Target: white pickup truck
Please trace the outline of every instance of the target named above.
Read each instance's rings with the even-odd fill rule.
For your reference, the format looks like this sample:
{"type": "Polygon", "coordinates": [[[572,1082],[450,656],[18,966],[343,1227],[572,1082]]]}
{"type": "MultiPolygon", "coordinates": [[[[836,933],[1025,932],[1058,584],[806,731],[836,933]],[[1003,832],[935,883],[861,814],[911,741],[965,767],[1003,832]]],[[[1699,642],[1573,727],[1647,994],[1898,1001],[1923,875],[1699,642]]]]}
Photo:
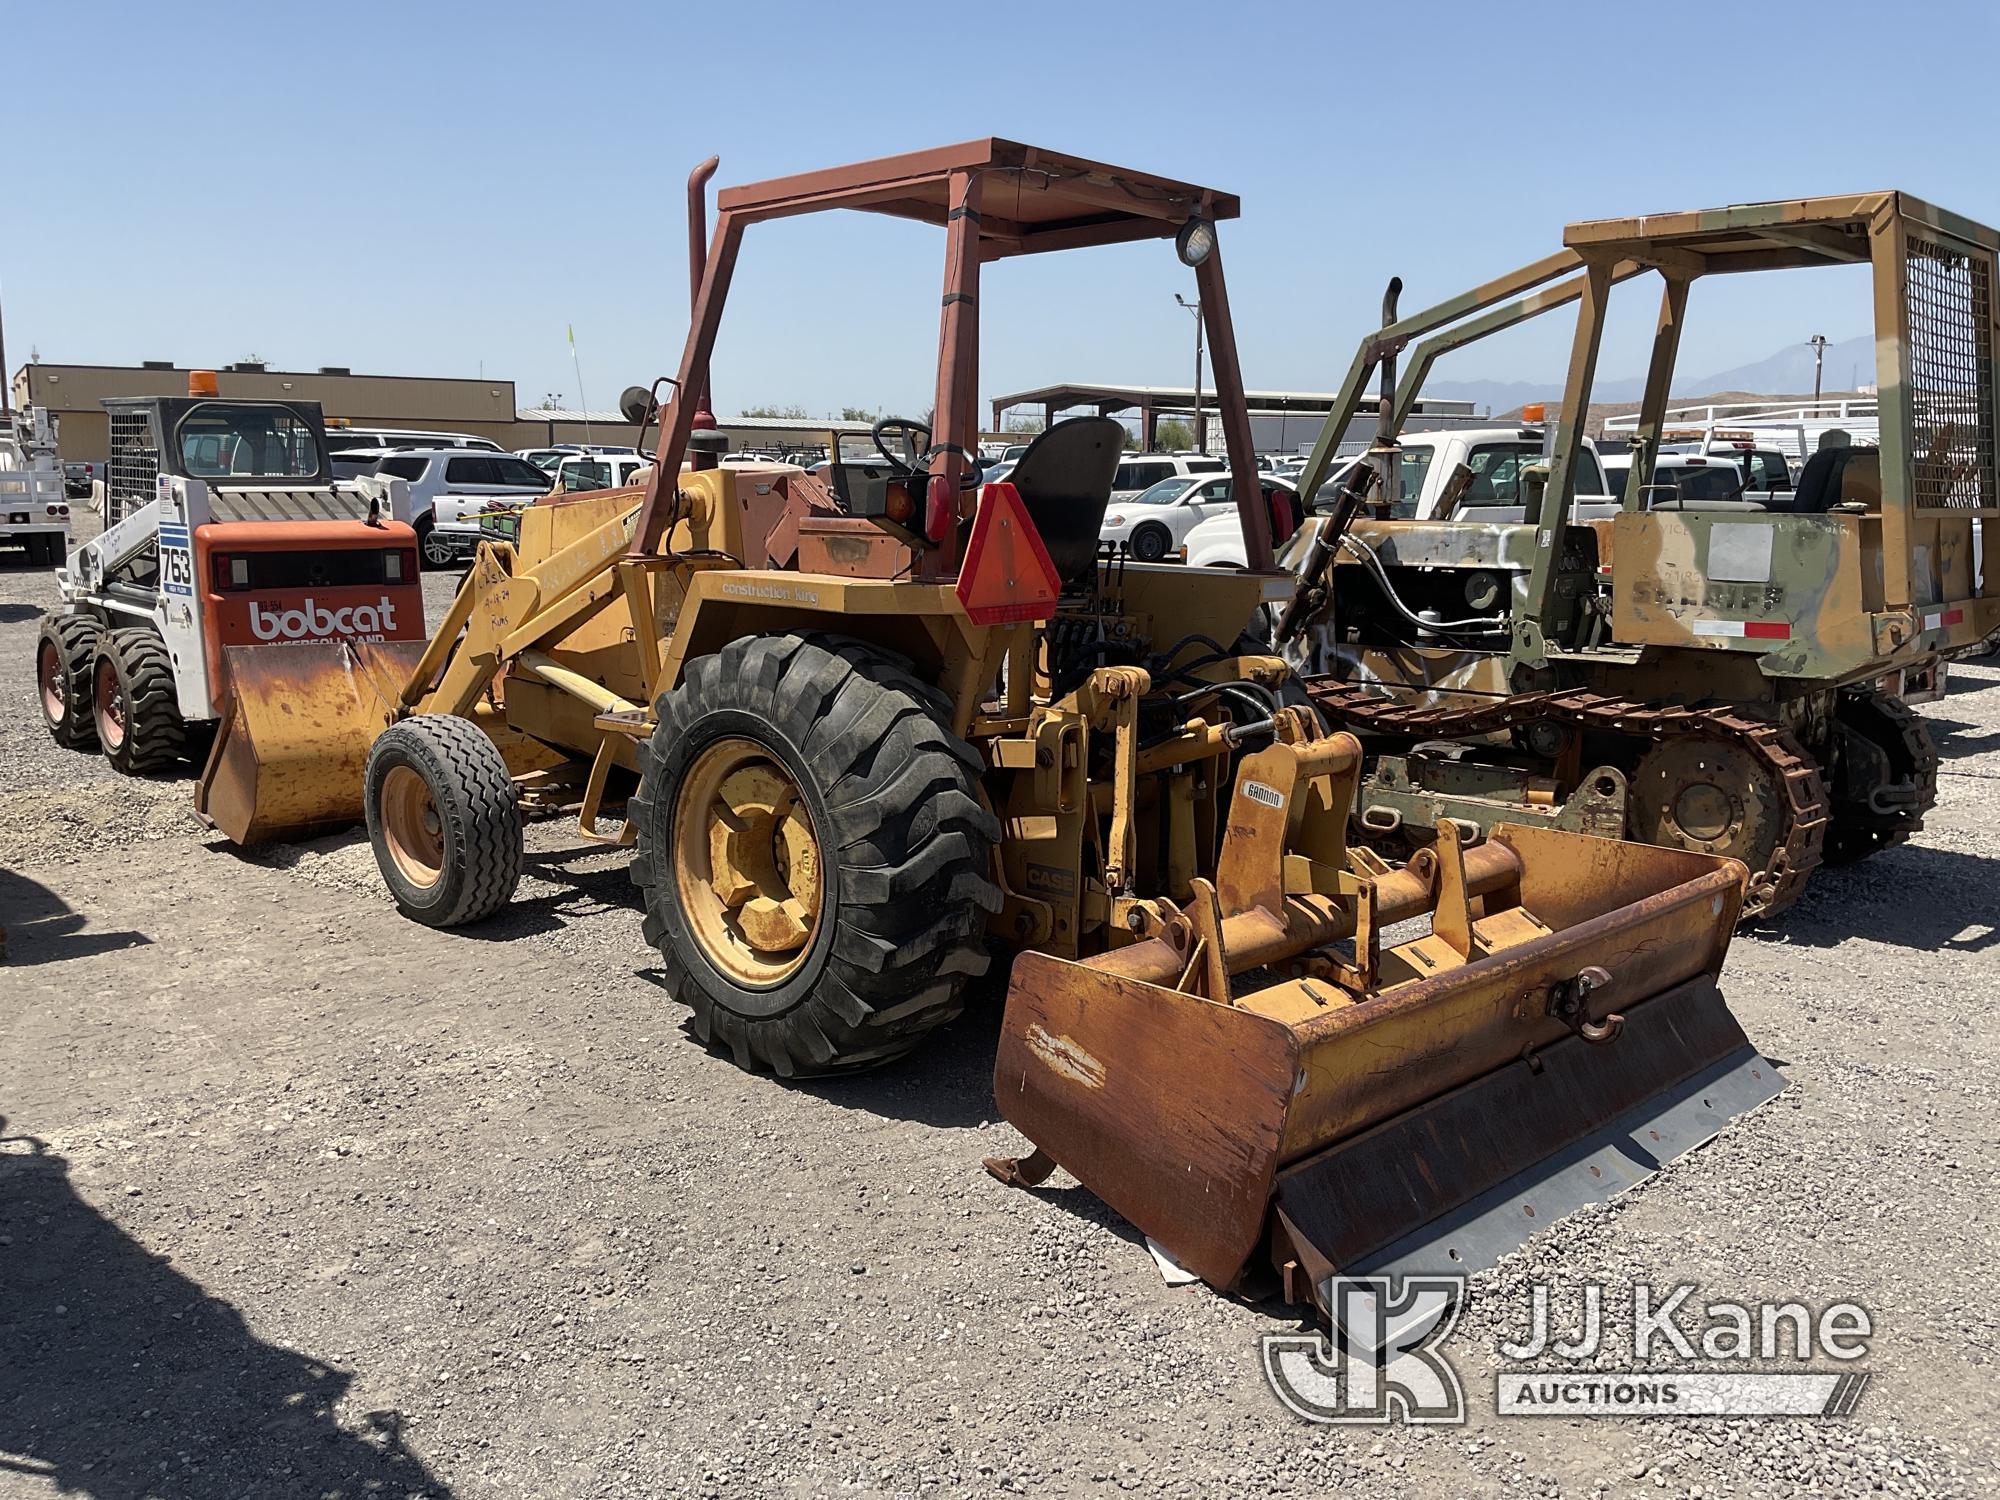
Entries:
{"type": "Polygon", "coordinates": [[[31,565],[56,566],[65,558],[70,525],[64,471],[58,452],[55,419],[42,408],[0,410],[0,546],[22,546],[31,565]]]}
{"type": "MultiPolygon", "coordinates": [[[[1452,475],[1462,463],[1472,472],[1472,480],[1453,513],[1462,520],[1520,521],[1525,503],[1522,484],[1523,470],[1544,459],[1544,431],[1530,427],[1454,428],[1406,435],[1400,439],[1399,495],[1391,514],[1398,519],[1430,519],[1452,475]]],[[[1244,568],[1247,555],[1237,518],[1231,513],[1199,523],[1185,536],[1181,556],[1190,565],[1244,568]]],[[[1609,503],[1611,495],[1595,444],[1586,438],[1575,493],[1580,497],[1609,503]]],[[[1331,496],[1358,457],[1339,462],[1319,489],[1322,503],[1331,496]]],[[[1298,535],[1307,537],[1318,516],[1308,516],[1298,535]]],[[[1286,548],[1288,555],[1304,557],[1303,546],[1286,548]]]]}

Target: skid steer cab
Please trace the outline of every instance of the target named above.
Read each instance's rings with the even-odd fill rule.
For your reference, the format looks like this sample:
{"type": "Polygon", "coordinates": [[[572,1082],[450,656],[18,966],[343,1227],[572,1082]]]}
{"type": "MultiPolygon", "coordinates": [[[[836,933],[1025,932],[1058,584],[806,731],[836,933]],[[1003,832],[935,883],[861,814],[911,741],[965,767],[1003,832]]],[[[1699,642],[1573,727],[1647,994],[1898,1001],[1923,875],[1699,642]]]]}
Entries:
{"type": "Polygon", "coordinates": [[[189,397],[107,400],[111,439],[105,531],[72,553],[57,574],[62,606],[45,620],[38,649],[37,688],[46,723],[59,744],[101,749],[119,769],[134,773],[167,771],[186,760],[200,761],[229,700],[227,649],[421,642],[424,626],[415,533],[408,523],[408,485],[392,480],[333,481],[317,403],[221,398],[208,372],[192,372],[189,397]]]}
{"type": "MultiPolygon", "coordinates": [[[[724,189],[648,482],[523,507],[517,539],[486,542],[419,660],[398,670],[390,647],[229,647],[230,713],[202,792],[219,828],[245,843],[363,819],[386,887],[413,920],[454,928],[504,909],[523,868],[523,806],[572,810],[581,837],[630,847],[648,953],[698,1039],[746,1067],[790,1077],[849,1073],[907,1056],[961,1012],[996,959],[1012,965],[996,1079],[999,1107],[1037,1149],[993,1172],[1027,1185],[1060,1164],[1217,1286],[1269,1261],[1307,1299],[1327,1267],[1394,1252],[1442,1220],[1463,1263],[1634,1175],[1632,1138],[1671,1156],[1777,1084],[1723,1008],[1714,984],[1742,893],[1740,863],[1532,829],[1461,850],[1456,837],[1400,869],[1347,839],[1361,752],[1302,705],[1285,665],[1246,632],[1293,584],[1274,567],[1216,234],[1238,201],[1214,189],[999,139],[724,189]],[[1097,541],[1128,432],[1105,415],[1054,422],[999,484],[978,477],[977,348],[983,276],[1020,254],[1167,240],[1196,280],[1248,566],[1239,571],[1139,562],[1097,541]],[[933,421],[878,421],[874,464],[763,473],[724,465],[700,415],[730,276],[747,226],[841,207],[937,227],[946,239],[933,421]]],[[[695,241],[703,240],[707,163],[690,186],[695,241]]]]}

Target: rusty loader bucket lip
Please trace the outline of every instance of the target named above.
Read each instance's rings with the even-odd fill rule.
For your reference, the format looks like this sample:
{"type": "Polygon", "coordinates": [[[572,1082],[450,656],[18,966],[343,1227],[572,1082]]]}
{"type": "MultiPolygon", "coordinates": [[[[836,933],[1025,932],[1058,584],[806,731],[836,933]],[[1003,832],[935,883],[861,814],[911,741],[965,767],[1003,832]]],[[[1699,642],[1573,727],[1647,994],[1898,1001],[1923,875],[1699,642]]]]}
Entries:
{"type": "Polygon", "coordinates": [[[225,647],[229,692],[214,744],[196,787],[196,813],[239,846],[294,840],[350,827],[362,821],[363,771],[375,738],[398,716],[400,691],[425,650],[422,641],[350,644],[343,642],[225,647]]]}

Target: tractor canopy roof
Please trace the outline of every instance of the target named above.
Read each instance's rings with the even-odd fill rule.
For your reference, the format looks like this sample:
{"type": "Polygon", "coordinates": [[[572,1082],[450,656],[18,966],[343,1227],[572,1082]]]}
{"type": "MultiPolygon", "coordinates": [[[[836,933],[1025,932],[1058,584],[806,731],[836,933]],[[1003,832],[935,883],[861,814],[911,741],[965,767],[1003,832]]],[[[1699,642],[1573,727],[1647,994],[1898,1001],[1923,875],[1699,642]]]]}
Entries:
{"type": "Polygon", "coordinates": [[[1934,228],[1986,249],[2000,250],[2000,233],[1902,192],[1884,192],[1783,200],[1718,208],[1575,222],[1565,227],[1564,244],[1577,253],[1658,265],[1664,258],[1685,259],[1687,271],[1697,275],[1869,262],[1871,227],[1888,218],[1900,218],[1913,226],[1934,228]]]}
{"type": "Polygon", "coordinates": [[[840,207],[947,225],[949,188],[952,174],[972,172],[984,178],[978,236],[982,259],[1174,236],[1193,214],[1213,220],[1238,217],[1241,203],[1237,195],[998,138],[984,139],[722,189],[716,207],[747,223],[840,207]]]}

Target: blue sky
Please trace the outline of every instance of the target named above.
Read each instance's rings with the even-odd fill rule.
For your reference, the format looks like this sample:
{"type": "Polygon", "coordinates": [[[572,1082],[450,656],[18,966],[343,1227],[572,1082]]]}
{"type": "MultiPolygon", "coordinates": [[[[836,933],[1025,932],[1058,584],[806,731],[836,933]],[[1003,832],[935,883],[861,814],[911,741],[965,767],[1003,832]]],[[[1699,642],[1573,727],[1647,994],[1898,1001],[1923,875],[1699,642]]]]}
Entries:
{"type": "MultiPolygon", "coordinates": [[[[2000,8],[1980,4],[1382,5],[750,6],[177,5],[0,0],[9,61],[50,82],[29,104],[11,95],[9,196],[0,200],[0,262],[9,360],[225,362],[257,353],[279,367],[514,378],[522,402],[578,394],[564,330],[574,324],[591,406],[676,367],[686,323],[683,181],[697,159],[718,152],[723,185],[993,133],[1238,192],[1245,216],[1222,231],[1243,366],[1252,386],[1324,389],[1336,384],[1392,273],[1404,277],[1407,311],[1556,249],[1564,220],[1897,186],[1989,223],[2000,222],[1991,75],[2000,8]]],[[[930,403],[943,239],[924,226],[840,214],[750,230],[714,367],[718,410],[758,403],[922,409],[930,403]]],[[[1064,379],[1186,383],[1192,326],[1172,297],[1194,287],[1165,244],[1003,262],[985,279],[982,395],[1064,379]]],[[[1721,370],[1821,332],[1836,340],[1868,330],[1865,277],[1820,271],[1697,284],[1681,368],[1721,370]]],[[[1558,379],[1569,334],[1567,314],[1442,362],[1436,378],[1558,379]]],[[[1651,292],[1615,299],[1603,374],[1636,372],[1653,313],[1651,292]]]]}

